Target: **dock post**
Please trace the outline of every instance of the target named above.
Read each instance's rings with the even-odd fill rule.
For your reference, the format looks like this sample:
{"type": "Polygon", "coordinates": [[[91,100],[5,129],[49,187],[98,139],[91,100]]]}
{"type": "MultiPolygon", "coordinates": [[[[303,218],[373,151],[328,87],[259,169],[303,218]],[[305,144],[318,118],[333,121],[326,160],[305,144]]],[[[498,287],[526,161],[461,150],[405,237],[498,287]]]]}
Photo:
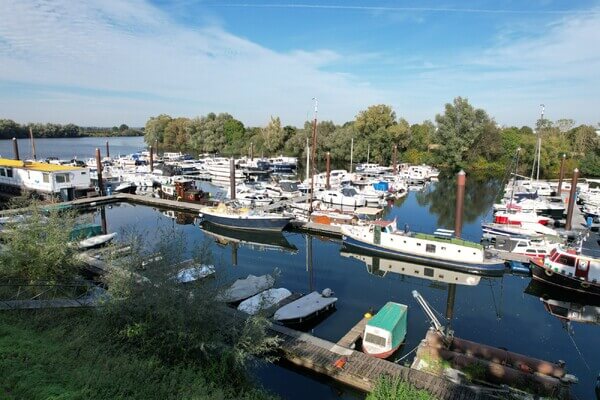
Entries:
{"type": "Polygon", "coordinates": [[[572,220],[574,208],[576,193],[576,188],[579,174],[579,170],[577,168],[573,170],[573,175],[571,184],[571,188],[568,201],[568,205],[566,222],[565,229],[568,231],[572,229],[572,220]]]}
{"type": "Polygon", "coordinates": [[[393,170],[393,174],[396,175],[397,173],[397,145],[394,145],[393,147],[392,164],[393,170]]]}
{"type": "Polygon", "coordinates": [[[466,174],[462,169],[457,175],[456,205],[455,212],[455,227],[454,229],[456,237],[461,237],[462,231],[462,221],[464,205],[464,195],[466,180],[466,174]]]}
{"type": "Polygon", "coordinates": [[[105,206],[101,206],[100,210],[101,218],[101,226],[102,232],[103,234],[107,234],[107,226],[106,213],[105,206]]]}
{"type": "Polygon", "coordinates": [[[20,160],[19,153],[18,143],[16,138],[13,137],[12,142],[13,142],[13,146],[14,158],[16,160],[20,160]]]}
{"type": "Polygon", "coordinates": [[[330,165],[330,152],[327,152],[326,155],[326,189],[329,190],[330,188],[330,174],[331,170],[330,165]]]}
{"type": "Polygon", "coordinates": [[[32,149],[32,156],[35,161],[37,159],[36,155],[36,151],[34,138],[33,135],[32,128],[30,125],[29,130],[30,138],[32,149]]]}
{"type": "Polygon", "coordinates": [[[150,172],[154,171],[153,170],[153,146],[149,146],[149,154],[150,172]]]}
{"type": "Polygon", "coordinates": [[[106,157],[110,157],[109,145],[109,141],[107,139],[106,144],[106,157]]]}
{"type": "Polygon", "coordinates": [[[232,157],[230,160],[230,189],[231,193],[230,194],[230,199],[235,201],[236,197],[236,192],[235,171],[235,159],[232,157]]]}
{"type": "Polygon", "coordinates": [[[97,171],[98,185],[97,183],[98,191],[98,192],[101,197],[104,193],[104,186],[102,178],[102,166],[100,149],[96,147],[96,161],[97,171]]]}
{"type": "Polygon", "coordinates": [[[447,300],[445,317],[450,321],[453,317],[454,306],[456,293],[456,284],[453,283],[448,285],[447,300]]]}
{"type": "Polygon", "coordinates": [[[232,242],[231,244],[232,260],[232,264],[233,266],[237,266],[238,264],[238,243],[232,242]]]}
{"type": "Polygon", "coordinates": [[[250,145],[250,160],[253,161],[253,142],[251,142],[250,145]]]}
{"type": "Polygon", "coordinates": [[[562,200],[562,186],[564,178],[564,164],[566,156],[566,154],[563,154],[561,160],[560,169],[559,180],[557,190],[557,196],[561,197],[561,202],[562,200]]]}

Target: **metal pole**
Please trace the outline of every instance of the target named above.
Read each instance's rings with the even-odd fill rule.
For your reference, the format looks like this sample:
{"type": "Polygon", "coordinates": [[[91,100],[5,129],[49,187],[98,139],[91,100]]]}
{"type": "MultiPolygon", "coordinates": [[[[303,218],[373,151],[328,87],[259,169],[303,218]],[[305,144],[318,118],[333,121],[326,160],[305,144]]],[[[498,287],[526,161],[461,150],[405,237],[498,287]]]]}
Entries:
{"type": "Polygon", "coordinates": [[[153,146],[149,146],[149,154],[150,172],[154,171],[153,170],[153,166],[154,162],[153,163],[154,158],[153,155],[154,151],[153,146]]]}
{"type": "Polygon", "coordinates": [[[101,153],[99,148],[96,148],[96,156],[97,174],[98,182],[99,194],[101,197],[104,193],[104,186],[102,178],[102,170],[101,153]]]}
{"type": "Polygon", "coordinates": [[[107,139],[106,144],[106,157],[110,157],[109,145],[109,141],[107,139]]]}
{"type": "Polygon", "coordinates": [[[579,170],[576,168],[573,172],[572,180],[568,203],[567,216],[565,228],[568,231],[572,229],[572,219],[574,208],[576,194],[576,190],[577,182],[579,175],[579,170]]]}
{"type": "Polygon", "coordinates": [[[32,156],[35,161],[36,159],[36,152],[35,143],[33,135],[31,125],[29,128],[30,139],[32,148],[32,156]]]}
{"type": "Polygon", "coordinates": [[[559,180],[557,190],[557,196],[561,197],[562,191],[562,186],[564,178],[564,164],[566,156],[566,154],[563,154],[561,160],[560,169],[559,180]]]}
{"type": "Polygon", "coordinates": [[[393,161],[392,159],[393,173],[394,175],[397,174],[397,145],[394,145],[393,148],[393,161]]]}
{"type": "Polygon", "coordinates": [[[251,142],[250,145],[250,158],[252,162],[253,160],[253,142],[251,142]]]}
{"type": "Polygon", "coordinates": [[[330,187],[330,152],[327,152],[326,155],[326,187],[329,191],[330,187]]]}
{"type": "Polygon", "coordinates": [[[16,160],[20,160],[19,153],[18,143],[16,138],[13,137],[12,142],[13,140],[13,145],[14,159],[16,160]]]}
{"type": "Polygon", "coordinates": [[[461,237],[462,231],[462,222],[464,203],[464,195],[466,180],[466,174],[462,169],[457,175],[457,186],[456,197],[455,220],[455,227],[454,229],[456,237],[461,237]]]}
{"type": "Polygon", "coordinates": [[[370,158],[370,144],[368,144],[367,160],[367,164],[369,164],[370,158]]]}
{"type": "Polygon", "coordinates": [[[230,199],[235,201],[236,197],[236,192],[235,171],[235,159],[232,157],[230,160],[230,192],[231,190],[230,199]]]}
{"type": "Polygon", "coordinates": [[[312,213],[313,209],[312,210],[313,205],[314,191],[314,177],[316,169],[315,166],[315,159],[317,140],[317,123],[318,105],[317,98],[312,98],[315,102],[314,115],[313,127],[312,138],[311,161],[311,190],[309,198],[310,203],[309,204],[309,213],[312,213]]]}
{"type": "Polygon", "coordinates": [[[353,169],[353,144],[354,140],[355,139],[351,138],[351,149],[350,166],[350,173],[352,173],[353,169]]]}

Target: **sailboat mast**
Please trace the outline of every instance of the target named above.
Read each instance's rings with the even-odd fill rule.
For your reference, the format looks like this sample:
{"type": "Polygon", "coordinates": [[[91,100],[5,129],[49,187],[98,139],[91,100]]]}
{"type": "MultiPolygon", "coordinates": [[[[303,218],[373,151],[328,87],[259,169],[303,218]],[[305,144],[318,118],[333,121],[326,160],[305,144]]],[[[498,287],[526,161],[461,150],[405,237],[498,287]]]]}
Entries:
{"type": "Polygon", "coordinates": [[[306,181],[310,180],[309,179],[310,173],[310,152],[309,139],[307,136],[306,141],[306,181]]]}
{"type": "MultiPolygon", "coordinates": [[[[538,182],[539,180],[539,175],[541,156],[541,135],[538,129],[538,144],[537,165],[537,174],[536,178],[538,182]]],[[[544,104],[540,104],[541,110],[541,121],[543,125],[544,119],[544,112],[545,108],[544,104]]]]}
{"type": "Polygon", "coordinates": [[[351,147],[350,164],[350,173],[352,173],[353,169],[353,138],[351,138],[351,147]]]}
{"type": "Polygon", "coordinates": [[[318,102],[316,98],[313,98],[314,102],[314,116],[312,138],[311,161],[311,189],[309,198],[310,200],[309,209],[309,213],[312,213],[313,209],[314,187],[315,163],[315,159],[317,139],[317,122],[318,106],[318,102]]]}

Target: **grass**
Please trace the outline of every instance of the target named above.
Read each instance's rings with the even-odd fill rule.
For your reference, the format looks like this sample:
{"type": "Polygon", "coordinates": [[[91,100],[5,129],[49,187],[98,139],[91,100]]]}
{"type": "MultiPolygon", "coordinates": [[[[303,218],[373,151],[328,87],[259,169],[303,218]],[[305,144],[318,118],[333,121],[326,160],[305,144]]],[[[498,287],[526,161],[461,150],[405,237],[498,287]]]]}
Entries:
{"type": "Polygon", "coordinates": [[[377,383],[373,390],[367,395],[366,400],[435,400],[435,398],[428,392],[424,390],[419,390],[402,381],[384,376],[377,383]]]}
{"type": "Polygon", "coordinates": [[[194,364],[167,365],[156,357],[139,353],[127,348],[109,343],[93,334],[95,311],[65,310],[37,312],[0,313],[0,399],[56,400],[87,399],[266,399],[270,396],[250,384],[233,390],[227,383],[216,384],[207,365],[204,369],[194,364]]]}

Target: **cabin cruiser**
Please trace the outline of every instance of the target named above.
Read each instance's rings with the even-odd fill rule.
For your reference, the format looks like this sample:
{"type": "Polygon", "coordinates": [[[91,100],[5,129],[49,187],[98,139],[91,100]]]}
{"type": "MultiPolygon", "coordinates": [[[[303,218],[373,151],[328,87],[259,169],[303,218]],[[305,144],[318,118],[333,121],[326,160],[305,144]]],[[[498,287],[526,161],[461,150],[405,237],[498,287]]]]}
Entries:
{"type": "Polygon", "coordinates": [[[241,207],[235,206],[235,204],[227,205],[222,203],[215,207],[204,207],[200,213],[200,217],[205,221],[234,229],[249,230],[282,231],[285,226],[291,221],[292,217],[280,215],[280,214],[261,212],[241,207]]]}
{"type": "Polygon", "coordinates": [[[433,235],[409,231],[408,226],[402,231],[397,230],[396,221],[377,220],[363,226],[341,226],[344,245],[361,250],[392,257],[411,262],[419,263],[471,273],[486,275],[502,275],[505,270],[504,262],[490,255],[481,244],[455,238],[452,231],[438,229],[433,235]]]}
{"type": "Polygon", "coordinates": [[[551,220],[550,218],[538,215],[534,212],[516,211],[518,212],[497,212],[494,216],[494,222],[501,224],[520,225],[524,223],[535,223],[543,225],[548,225],[551,220]]]}
{"type": "Polygon", "coordinates": [[[540,198],[531,199],[530,197],[517,202],[509,201],[503,203],[495,204],[493,207],[495,211],[505,211],[509,210],[518,211],[532,211],[536,213],[545,215],[555,219],[563,219],[565,208],[562,203],[554,204],[540,198]]]}
{"type": "Polygon", "coordinates": [[[557,244],[547,240],[543,237],[526,239],[524,238],[498,238],[495,240],[494,247],[501,252],[505,252],[523,255],[532,258],[544,259],[557,244]]]}
{"type": "Polygon", "coordinates": [[[274,172],[293,172],[297,167],[298,161],[296,157],[288,157],[280,156],[269,159],[271,167],[274,172]]]}
{"type": "Polygon", "coordinates": [[[337,205],[357,207],[362,207],[366,205],[366,201],[364,197],[357,192],[355,188],[346,187],[339,190],[327,190],[320,192],[316,193],[316,198],[322,202],[337,205]]]}

